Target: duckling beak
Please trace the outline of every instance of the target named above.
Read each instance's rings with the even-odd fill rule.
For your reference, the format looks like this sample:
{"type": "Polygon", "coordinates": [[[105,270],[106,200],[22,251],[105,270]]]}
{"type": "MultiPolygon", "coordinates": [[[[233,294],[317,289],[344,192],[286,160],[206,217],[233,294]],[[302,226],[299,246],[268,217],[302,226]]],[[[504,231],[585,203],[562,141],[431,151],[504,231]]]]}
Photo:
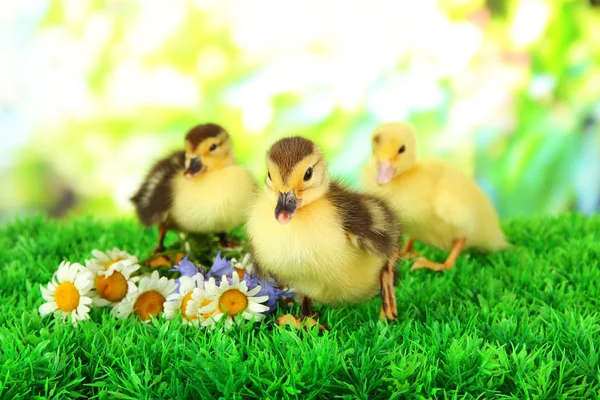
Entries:
{"type": "Polygon", "coordinates": [[[395,171],[392,166],[390,161],[389,161],[379,163],[376,178],[376,183],[379,185],[386,185],[391,181],[394,176],[395,171]]]}
{"type": "Polygon", "coordinates": [[[286,193],[280,193],[279,195],[277,204],[275,210],[275,217],[280,224],[287,224],[292,218],[295,214],[300,201],[295,195],[293,190],[286,193]]]}
{"type": "Polygon", "coordinates": [[[184,176],[189,179],[195,176],[199,173],[206,169],[206,166],[204,165],[199,157],[195,157],[190,160],[190,161],[189,165],[185,171],[184,176]]]}

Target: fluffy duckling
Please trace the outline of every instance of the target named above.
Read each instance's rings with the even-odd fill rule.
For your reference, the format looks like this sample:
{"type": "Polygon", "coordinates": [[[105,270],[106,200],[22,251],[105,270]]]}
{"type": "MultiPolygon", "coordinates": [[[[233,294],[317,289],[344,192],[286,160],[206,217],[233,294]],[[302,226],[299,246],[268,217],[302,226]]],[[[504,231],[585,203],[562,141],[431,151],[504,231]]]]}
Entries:
{"type": "Polygon", "coordinates": [[[425,268],[437,271],[441,271],[452,268],[463,249],[473,248],[489,252],[500,250],[509,246],[501,229],[498,216],[491,202],[474,181],[456,169],[439,161],[421,162],[416,160],[416,139],[411,127],[403,123],[385,123],[376,128],[372,134],[372,158],[363,169],[361,177],[362,186],[370,193],[386,196],[392,204],[397,214],[401,216],[405,233],[409,237],[399,255],[417,259],[411,269],[425,268]],[[414,240],[450,252],[444,263],[438,263],[422,258],[413,249],[414,240]]]}
{"type": "Polygon", "coordinates": [[[248,208],[256,188],[256,183],[248,171],[235,163],[231,138],[225,130],[217,124],[208,123],[193,127],[185,137],[185,151],[178,151],[165,158],[158,161],[150,170],[136,194],[131,198],[141,223],[146,226],[159,225],[159,234],[156,253],[165,251],[164,240],[167,230],[196,233],[217,233],[223,246],[230,245],[226,231],[244,224],[248,208]]]}
{"type": "Polygon", "coordinates": [[[310,140],[300,137],[287,137],[276,142],[267,153],[266,162],[268,171],[264,194],[259,194],[250,209],[247,229],[249,236],[249,248],[258,271],[292,287],[302,296],[302,317],[311,317],[311,299],[331,306],[364,301],[380,292],[382,299],[380,318],[390,320],[398,318],[394,288],[394,275],[401,236],[400,225],[394,213],[382,199],[348,190],[338,183],[330,181],[325,160],[320,149],[310,140]]]}

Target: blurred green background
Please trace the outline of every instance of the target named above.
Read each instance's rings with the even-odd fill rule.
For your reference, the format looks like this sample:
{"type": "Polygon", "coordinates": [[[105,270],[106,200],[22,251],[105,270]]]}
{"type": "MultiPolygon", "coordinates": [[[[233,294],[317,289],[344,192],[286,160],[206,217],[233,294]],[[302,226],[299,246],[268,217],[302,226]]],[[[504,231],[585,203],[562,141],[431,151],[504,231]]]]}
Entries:
{"type": "Polygon", "coordinates": [[[421,156],[443,157],[474,177],[492,198],[502,216],[554,214],[566,211],[596,212],[600,206],[600,8],[595,0],[435,1],[315,1],[111,0],[3,1],[0,18],[0,219],[37,212],[65,218],[84,213],[106,218],[134,213],[128,200],[153,161],[182,145],[185,132],[196,123],[210,121],[224,125],[233,135],[237,157],[262,180],[265,148],[279,136],[299,133],[315,139],[326,151],[333,173],[353,177],[369,155],[369,135],[380,122],[408,120],[417,128],[421,156]]]}

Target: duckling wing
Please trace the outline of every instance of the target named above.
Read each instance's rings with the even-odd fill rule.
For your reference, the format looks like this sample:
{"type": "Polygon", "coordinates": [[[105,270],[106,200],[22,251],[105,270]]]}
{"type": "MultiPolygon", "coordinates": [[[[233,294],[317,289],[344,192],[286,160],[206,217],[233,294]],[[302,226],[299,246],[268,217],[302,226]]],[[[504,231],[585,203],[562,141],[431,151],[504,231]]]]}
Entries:
{"type": "Polygon", "coordinates": [[[164,221],[172,204],[172,195],[171,182],[175,174],[179,173],[183,170],[185,163],[185,154],[182,150],[174,153],[169,156],[158,161],[154,165],[146,176],[142,184],[136,193],[131,199],[135,206],[138,217],[143,224],[148,226],[161,223],[164,221]]]}
{"type": "Polygon", "coordinates": [[[441,174],[434,192],[432,202],[433,209],[437,217],[448,225],[449,231],[455,237],[466,237],[470,239],[477,234],[479,224],[478,220],[485,219],[485,215],[489,213],[494,213],[493,209],[488,198],[472,179],[454,169],[447,167],[441,174]]]}
{"type": "Polygon", "coordinates": [[[467,206],[468,202],[456,195],[456,193],[452,191],[440,191],[433,202],[433,209],[437,217],[450,227],[452,239],[459,237],[469,236],[474,229],[474,214],[467,206]]]}
{"type": "Polygon", "coordinates": [[[350,242],[359,249],[370,254],[380,256],[386,259],[390,258],[397,250],[401,235],[401,228],[397,218],[388,205],[381,199],[377,197],[355,192],[345,188],[337,182],[331,182],[327,196],[336,209],[342,223],[343,228],[350,242]]]}

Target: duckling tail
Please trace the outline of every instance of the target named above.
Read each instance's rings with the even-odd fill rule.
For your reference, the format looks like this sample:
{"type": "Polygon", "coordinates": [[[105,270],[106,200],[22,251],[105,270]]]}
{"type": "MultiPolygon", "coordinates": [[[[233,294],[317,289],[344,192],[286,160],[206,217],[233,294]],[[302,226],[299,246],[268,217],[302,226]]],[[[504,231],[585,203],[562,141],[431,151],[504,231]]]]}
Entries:
{"type": "Polygon", "coordinates": [[[488,241],[487,250],[491,252],[496,252],[505,250],[510,249],[513,245],[507,241],[503,232],[500,229],[495,236],[488,241]]]}
{"type": "Polygon", "coordinates": [[[513,247],[513,245],[509,242],[505,240],[507,239],[502,239],[502,241],[496,244],[494,251],[500,251],[509,249],[513,247]]]}

